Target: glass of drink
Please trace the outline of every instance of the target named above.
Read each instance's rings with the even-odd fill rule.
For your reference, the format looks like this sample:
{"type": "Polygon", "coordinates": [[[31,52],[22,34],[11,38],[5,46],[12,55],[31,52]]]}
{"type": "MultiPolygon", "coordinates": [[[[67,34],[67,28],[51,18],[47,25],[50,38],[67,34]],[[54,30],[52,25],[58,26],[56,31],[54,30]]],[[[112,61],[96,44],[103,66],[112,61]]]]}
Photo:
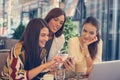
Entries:
{"type": "Polygon", "coordinates": [[[83,79],[83,76],[85,72],[83,66],[82,67],[82,62],[78,62],[80,63],[75,63],[75,71],[77,80],[83,79]]]}
{"type": "Polygon", "coordinates": [[[55,71],[55,80],[64,80],[65,78],[65,70],[63,69],[59,69],[55,71]]]}

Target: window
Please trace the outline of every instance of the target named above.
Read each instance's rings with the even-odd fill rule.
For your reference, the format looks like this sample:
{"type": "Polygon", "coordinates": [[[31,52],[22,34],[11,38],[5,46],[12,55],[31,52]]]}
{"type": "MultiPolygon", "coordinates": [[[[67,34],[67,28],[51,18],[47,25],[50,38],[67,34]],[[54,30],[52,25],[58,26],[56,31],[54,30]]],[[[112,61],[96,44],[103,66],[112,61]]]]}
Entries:
{"type": "MultiPolygon", "coordinates": [[[[101,26],[100,33],[101,31],[101,37],[103,41],[103,60],[105,61],[112,60],[116,60],[120,59],[120,41],[119,43],[120,39],[120,7],[119,3],[120,5],[120,0],[87,0],[83,1],[81,0],[79,4],[79,6],[83,7],[85,8],[80,9],[80,12],[84,12],[85,15],[81,15],[81,17],[79,19],[81,25],[86,17],[87,18],[88,16],[92,16],[96,17],[99,21],[101,26]],[[83,4],[80,4],[81,3],[83,4]]],[[[79,15],[81,14],[76,14],[79,15]]]]}

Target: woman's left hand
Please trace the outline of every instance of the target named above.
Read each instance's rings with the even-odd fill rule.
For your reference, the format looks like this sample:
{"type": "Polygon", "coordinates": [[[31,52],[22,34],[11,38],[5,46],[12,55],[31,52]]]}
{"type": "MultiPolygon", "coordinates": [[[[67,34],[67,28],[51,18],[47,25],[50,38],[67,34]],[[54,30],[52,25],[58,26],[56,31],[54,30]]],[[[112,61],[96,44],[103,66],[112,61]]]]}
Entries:
{"type": "Polygon", "coordinates": [[[83,44],[84,48],[85,48],[89,45],[97,41],[98,39],[96,35],[94,38],[87,42],[83,44]]]}

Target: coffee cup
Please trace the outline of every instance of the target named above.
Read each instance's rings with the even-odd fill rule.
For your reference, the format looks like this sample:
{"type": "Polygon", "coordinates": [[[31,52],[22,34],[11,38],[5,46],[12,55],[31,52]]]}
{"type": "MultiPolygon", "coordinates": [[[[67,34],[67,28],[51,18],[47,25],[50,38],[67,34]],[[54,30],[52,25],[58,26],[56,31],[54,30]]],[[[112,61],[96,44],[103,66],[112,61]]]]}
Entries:
{"type": "Polygon", "coordinates": [[[39,80],[54,80],[54,75],[52,74],[46,74],[39,80]]]}

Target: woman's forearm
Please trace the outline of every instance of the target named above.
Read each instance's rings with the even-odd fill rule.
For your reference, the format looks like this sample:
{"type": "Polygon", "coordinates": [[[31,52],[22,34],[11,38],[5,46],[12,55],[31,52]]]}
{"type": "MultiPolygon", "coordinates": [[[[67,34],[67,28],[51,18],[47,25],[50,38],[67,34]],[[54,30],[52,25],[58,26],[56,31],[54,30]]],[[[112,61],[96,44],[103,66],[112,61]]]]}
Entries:
{"type": "Polygon", "coordinates": [[[87,46],[84,51],[84,56],[86,60],[87,66],[87,67],[91,67],[93,65],[93,61],[91,57],[87,46]]]}
{"type": "Polygon", "coordinates": [[[28,76],[30,80],[40,73],[44,70],[51,66],[53,63],[54,65],[54,61],[49,61],[51,62],[48,62],[44,64],[42,64],[39,66],[30,70],[29,71],[28,76]]]}

